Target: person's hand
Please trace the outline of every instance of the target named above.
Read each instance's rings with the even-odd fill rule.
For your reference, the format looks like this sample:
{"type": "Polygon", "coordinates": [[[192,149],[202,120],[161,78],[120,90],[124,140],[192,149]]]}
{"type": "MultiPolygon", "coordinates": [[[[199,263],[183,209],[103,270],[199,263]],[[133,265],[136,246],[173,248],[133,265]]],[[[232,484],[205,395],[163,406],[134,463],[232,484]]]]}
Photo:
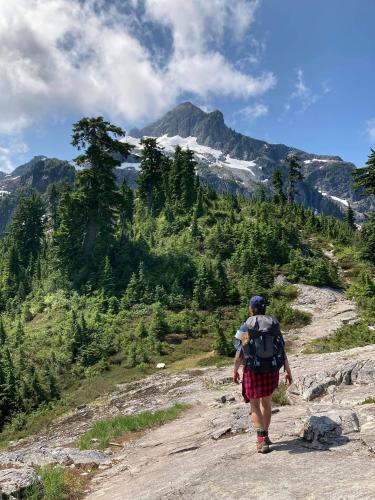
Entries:
{"type": "Polygon", "coordinates": [[[285,380],[288,386],[290,386],[292,384],[293,380],[291,372],[290,371],[286,373],[285,380]]]}
{"type": "Polygon", "coordinates": [[[238,370],[235,370],[233,373],[233,382],[237,384],[241,383],[240,382],[240,376],[238,370]]]}

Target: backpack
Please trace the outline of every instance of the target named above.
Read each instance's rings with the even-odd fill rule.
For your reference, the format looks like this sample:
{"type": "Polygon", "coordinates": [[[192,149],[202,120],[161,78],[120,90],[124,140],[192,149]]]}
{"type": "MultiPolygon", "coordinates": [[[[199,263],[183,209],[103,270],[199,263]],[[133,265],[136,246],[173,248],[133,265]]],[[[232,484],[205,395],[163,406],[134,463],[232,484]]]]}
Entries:
{"type": "Polygon", "coordinates": [[[266,315],[258,315],[249,317],[244,326],[248,327],[249,337],[249,342],[241,346],[244,357],[244,366],[252,371],[265,372],[274,372],[279,370],[284,364],[285,359],[284,352],[284,341],[280,329],[278,321],[273,317],[266,315]]]}

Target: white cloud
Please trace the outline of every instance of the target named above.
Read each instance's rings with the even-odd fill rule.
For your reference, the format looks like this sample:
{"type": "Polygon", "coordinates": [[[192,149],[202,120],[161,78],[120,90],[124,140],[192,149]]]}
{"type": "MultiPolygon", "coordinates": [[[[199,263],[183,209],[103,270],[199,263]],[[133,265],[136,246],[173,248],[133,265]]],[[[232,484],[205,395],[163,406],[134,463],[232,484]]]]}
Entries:
{"type": "Polygon", "coordinates": [[[375,118],[372,118],[366,122],[366,133],[367,131],[368,138],[371,143],[371,144],[375,144],[375,118]]]}
{"type": "Polygon", "coordinates": [[[267,115],[269,110],[267,105],[266,105],[262,103],[255,103],[254,105],[250,105],[243,108],[238,111],[237,110],[237,114],[242,115],[242,116],[247,118],[248,119],[254,120],[262,116],[263,116],[267,115]]]}
{"type": "Polygon", "coordinates": [[[28,147],[25,143],[18,139],[13,139],[4,142],[0,147],[0,171],[5,172],[11,172],[19,163],[15,164],[14,161],[15,158],[22,158],[22,155],[28,151],[28,147]]]}
{"type": "Polygon", "coordinates": [[[305,82],[304,75],[302,69],[297,69],[297,80],[295,84],[295,88],[285,108],[287,111],[291,108],[290,103],[292,101],[298,102],[300,107],[300,111],[304,112],[312,105],[316,103],[323,95],[328,93],[332,90],[327,81],[323,81],[321,85],[322,88],[320,92],[313,91],[305,82]]]}
{"type": "MultiPolygon", "coordinates": [[[[104,114],[112,119],[135,122],[156,117],[176,103],[180,95],[190,92],[205,100],[210,94],[240,97],[248,97],[262,94],[275,85],[275,76],[271,73],[254,76],[239,70],[222,54],[224,35],[230,33],[239,40],[251,26],[259,0],[215,0],[207,2],[196,0],[144,0],[145,20],[170,30],[172,42],[171,54],[165,66],[158,66],[149,49],[134,34],[135,13],[127,14],[117,9],[115,0],[111,5],[101,0],[88,0],[81,2],[74,0],[18,0],[14,2],[0,0],[0,133],[17,133],[46,117],[50,120],[57,116],[64,116],[70,112],[86,114],[104,114]]],[[[131,0],[128,4],[136,7],[139,1],[131,0]]]]}
{"type": "Polygon", "coordinates": [[[305,110],[317,101],[319,97],[317,94],[313,93],[311,89],[305,83],[302,69],[297,69],[297,81],[295,85],[295,90],[292,95],[292,99],[293,98],[299,99],[302,105],[302,109],[305,110]]]}

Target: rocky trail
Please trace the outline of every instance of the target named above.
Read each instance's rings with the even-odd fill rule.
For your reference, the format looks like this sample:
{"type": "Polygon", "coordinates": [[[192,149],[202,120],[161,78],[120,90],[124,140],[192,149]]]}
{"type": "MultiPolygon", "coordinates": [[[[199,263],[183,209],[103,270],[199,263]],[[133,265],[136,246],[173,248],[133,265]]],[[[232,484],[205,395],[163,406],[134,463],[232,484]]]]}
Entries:
{"type": "Polygon", "coordinates": [[[304,355],[300,350],[309,340],[327,335],[343,324],[354,321],[357,314],[355,305],[339,291],[300,285],[294,306],[313,313],[311,324],[286,335],[292,342],[293,352],[289,357],[295,381],[287,393],[291,405],[274,407],[270,435],[274,443],[268,455],[255,454],[254,435],[250,422],[248,405],[243,404],[240,387],[231,382],[231,367],[197,369],[175,372],[164,370],[139,382],[120,385],[107,398],[77,409],[72,413],[57,420],[41,435],[21,440],[0,454],[0,484],[4,493],[11,494],[38,478],[31,465],[49,463],[66,465],[78,470],[82,463],[94,465],[99,469],[90,482],[86,495],[86,499],[223,499],[267,498],[291,499],[371,499],[375,497],[375,404],[362,404],[366,399],[375,397],[375,345],[335,353],[304,355]],[[113,447],[103,452],[77,450],[72,443],[98,419],[116,415],[163,408],[177,402],[189,403],[189,408],[176,420],[125,441],[121,447],[113,447]]]}

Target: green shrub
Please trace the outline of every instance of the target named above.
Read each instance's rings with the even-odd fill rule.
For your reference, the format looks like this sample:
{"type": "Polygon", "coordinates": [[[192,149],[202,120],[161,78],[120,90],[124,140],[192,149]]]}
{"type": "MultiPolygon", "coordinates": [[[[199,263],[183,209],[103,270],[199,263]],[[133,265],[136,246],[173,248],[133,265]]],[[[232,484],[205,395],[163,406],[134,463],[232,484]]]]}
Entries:
{"type": "Polygon", "coordinates": [[[304,350],[304,353],[309,354],[313,353],[336,352],[357,347],[361,347],[375,343],[375,330],[370,329],[365,321],[361,320],[352,325],[344,325],[332,334],[324,338],[314,340],[307,345],[304,350]]]}
{"type": "Polygon", "coordinates": [[[305,326],[311,322],[312,315],[309,313],[290,307],[290,306],[285,299],[276,299],[272,301],[272,302],[268,310],[268,313],[276,317],[279,321],[281,325],[282,329],[287,330],[294,328],[299,328],[305,326]]]}
{"type": "Polygon", "coordinates": [[[272,402],[277,405],[283,406],[288,405],[290,405],[290,403],[286,393],[287,389],[287,385],[284,383],[280,383],[276,390],[273,392],[272,397],[272,402]]]}
{"type": "Polygon", "coordinates": [[[366,271],[360,273],[358,278],[348,290],[348,296],[354,298],[358,299],[369,298],[375,297],[375,283],[370,273],[366,271]]]}

